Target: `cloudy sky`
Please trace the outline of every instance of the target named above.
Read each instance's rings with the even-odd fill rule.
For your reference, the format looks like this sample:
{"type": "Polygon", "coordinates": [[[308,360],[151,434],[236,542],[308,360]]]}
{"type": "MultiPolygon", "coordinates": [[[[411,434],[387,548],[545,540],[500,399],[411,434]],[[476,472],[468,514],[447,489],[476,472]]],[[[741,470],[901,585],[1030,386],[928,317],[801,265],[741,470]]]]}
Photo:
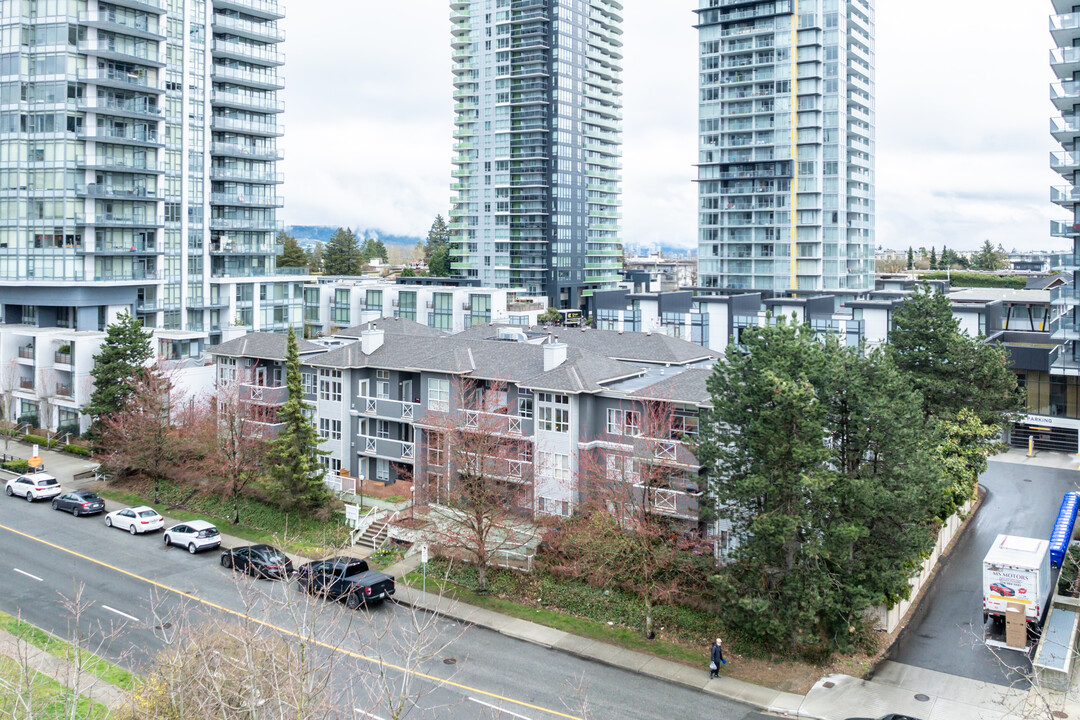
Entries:
{"type": "MultiPolygon", "coordinates": [[[[1050,104],[1048,99],[1049,1],[984,0],[976,5],[951,0],[877,0],[877,176],[878,244],[887,247],[925,246],[974,248],[987,238],[1010,249],[1064,249],[1064,242],[1049,237],[1049,220],[1061,214],[1049,201],[1049,186],[1062,181],[1048,170],[1050,104]]],[[[452,132],[449,3],[445,0],[293,0],[288,6],[286,53],[286,223],[374,227],[393,234],[424,235],[434,215],[449,210],[452,132]]],[[[696,232],[694,168],[696,145],[696,34],[692,28],[694,0],[624,0],[624,238],[628,243],[693,245],[696,232]]]]}

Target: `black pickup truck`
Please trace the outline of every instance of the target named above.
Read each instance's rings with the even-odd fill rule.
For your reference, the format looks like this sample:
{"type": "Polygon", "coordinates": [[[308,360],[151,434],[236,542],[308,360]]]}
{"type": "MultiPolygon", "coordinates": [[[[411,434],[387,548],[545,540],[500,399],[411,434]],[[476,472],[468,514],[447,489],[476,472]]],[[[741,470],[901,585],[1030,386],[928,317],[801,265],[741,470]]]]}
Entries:
{"type": "Polygon", "coordinates": [[[296,578],[300,590],[330,599],[344,598],[347,606],[351,609],[355,609],[362,605],[371,605],[379,603],[393,595],[395,591],[395,582],[392,576],[379,572],[370,570],[366,560],[349,557],[332,557],[326,559],[305,564],[298,568],[296,578]]]}

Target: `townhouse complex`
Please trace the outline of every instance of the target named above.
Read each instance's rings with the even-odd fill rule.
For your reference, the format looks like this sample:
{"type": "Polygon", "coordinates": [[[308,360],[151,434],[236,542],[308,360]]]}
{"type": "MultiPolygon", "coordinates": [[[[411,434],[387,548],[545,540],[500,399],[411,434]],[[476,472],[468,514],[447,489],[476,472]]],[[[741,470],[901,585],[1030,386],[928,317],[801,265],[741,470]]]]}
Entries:
{"type": "MultiPolygon", "coordinates": [[[[717,354],[692,343],[657,334],[485,324],[452,334],[400,318],[386,318],[342,331],[317,342],[299,342],[305,399],[313,408],[312,419],[325,441],[323,461],[330,475],[364,479],[360,482],[401,484],[400,496],[420,492],[418,499],[435,504],[446,498],[448,464],[441,437],[451,427],[482,427],[506,437],[514,451],[501,456],[506,482],[527,483],[527,511],[531,514],[570,515],[580,503],[582,478],[597,461],[590,453],[665,465],[673,469],[663,487],[650,488],[649,498],[657,510],[671,517],[690,535],[721,533],[725,528],[699,522],[700,466],[687,445],[697,434],[700,411],[708,403],[705,382],[717,354]],[[667,420],[662,426],[646,421],[660,404],[667,420]]],[[[219,382],[239,381],[248,387],[242,393],[273,409],[287,400],[284,364],[286,338],[280,334],[254,333],[209,349],[216,362],[219,382]]],[[[641,474],[632,464],[618,472],[641,474]]]]}

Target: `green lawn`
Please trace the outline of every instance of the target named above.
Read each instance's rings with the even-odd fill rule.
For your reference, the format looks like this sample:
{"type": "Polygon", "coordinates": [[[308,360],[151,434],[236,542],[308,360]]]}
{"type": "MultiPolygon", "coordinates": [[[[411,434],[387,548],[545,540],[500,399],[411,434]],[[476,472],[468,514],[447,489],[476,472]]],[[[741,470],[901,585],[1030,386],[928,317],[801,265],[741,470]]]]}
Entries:
{"type": "MultiPolygon", "coordinates": [[[[530,621],[579,636],[601,641],[623,648],[701,667],[702,649],[658,639],[648,640],[642,633],[629,628],[588,619],[544,608],[535,608],[491,595],[479,595],[465,587],[436,579],[429,573],[427,579],[428,590],[442,590],[445,596],[499,613],[530,621]]],[[[402,578],[403,582],[417,589],[421,588],[423,575],[415,570],[402,578]]]]}
{"type": "Polygon", "coordinates": [[[0,628],[31,645],[70,662],[74,661],[77,651],[81,655],[86,671],[104,681],[126,690],[133,690],[140,681],[138,676],[85,650],[78,651],[73,645],[13,616],[0,612],[0,628]]]}
{"type": "MultiPolygon", "coordinates": [[[[72,694],[70,689],[39,673],[33,672],[29,680],[31,698],[28,709],[25,704],[26,698],[21,698],[12,690],[0,687],[0,718],[26,718],[31,717],[37,720],[64,720],[71,717],[72,694]]],[[[104,720],[110,716],[109,709],[85,697],[78,697],[75,717],[81,720],[104,720]]],[[[12,682],[22,675],[21,669],[15,661],[5,657],[0,657],[0,676],[12,682]]]]}
{"type": "Polygon", "coordinates": [[[283,512],[274,507],[250,498],[242,498],[239,524],[232,524],[232,500],[208,493],[195,493],[184,487],[166,484],[163,488],[161,502],[151,503],[152,493],[145,489],[107,487],[97,491],[104,497],[128,505],[148,505],[163,515],[179,521],[204,520],[213,523],[223,532],[254,543],[271,543],[297,554],[309,557],[319,557],[348,543],[350,531],[341,514],[335,513],[331,520],[325,521],[283,512]]]}

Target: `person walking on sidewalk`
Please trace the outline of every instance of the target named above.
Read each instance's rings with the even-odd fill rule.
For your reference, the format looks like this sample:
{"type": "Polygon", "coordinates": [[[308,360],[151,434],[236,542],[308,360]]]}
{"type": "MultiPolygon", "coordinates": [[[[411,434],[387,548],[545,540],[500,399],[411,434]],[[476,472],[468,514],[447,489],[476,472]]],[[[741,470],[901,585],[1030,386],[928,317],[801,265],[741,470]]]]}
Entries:
{"type": "Polygon", "coordinates": [[[710,660],[710,678],[714,678],[718,677],[719,666],[727,663],[723,656],[722,645],[722,638],[717,638],[715,642],[711,647],[710,660]]]}

